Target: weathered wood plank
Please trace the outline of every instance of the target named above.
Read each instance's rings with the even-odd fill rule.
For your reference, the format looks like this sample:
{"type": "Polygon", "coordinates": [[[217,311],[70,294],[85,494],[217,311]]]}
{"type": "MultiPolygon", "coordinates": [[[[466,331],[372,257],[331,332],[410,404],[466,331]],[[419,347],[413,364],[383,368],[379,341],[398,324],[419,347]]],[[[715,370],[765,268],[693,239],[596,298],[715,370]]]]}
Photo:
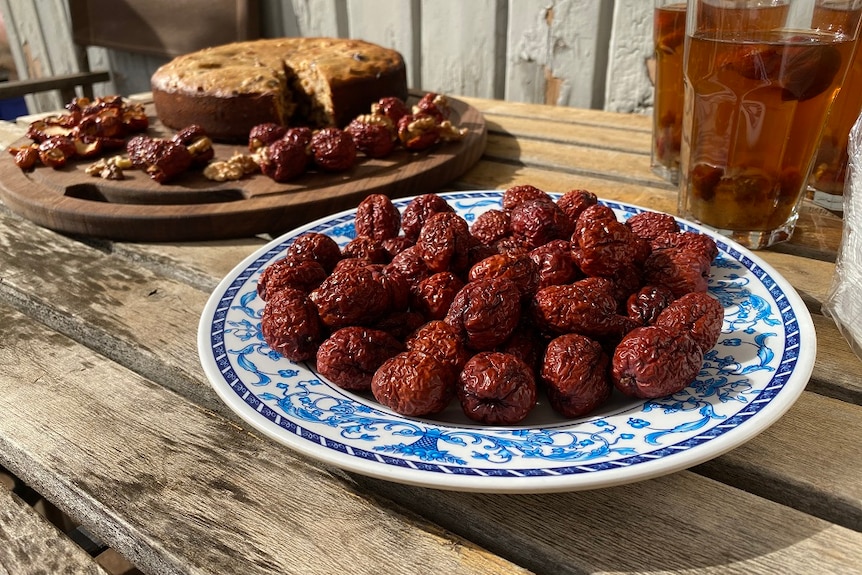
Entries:
{"type": "Polygon", "coordinates": [[[606,97],[603,109],[618,112],[651,113],[653,104],[653,87],[648,72],[647,61],[653,57],[653,3],[640,0],[619,0],[614,3],[613,31],[611,35],[608,59],[609,66],[606,82],[606,97]]]}
{"type": "Polygon", "coordinates": [[[419,0],[348,0],[347,5],[349,28],[349,37],[366,40],[399,51],[406,62],[409,88],[422,88],[422,63],[421,43],[419,34],[421,13],[421,5],[419,0]]]}
{"type": "Polygon", "coordinates": [[[554,120],[562,122],[624,128],[637,132],[651,133],[651,117],[635,114],[622,114],[575,107],[558,107],[522,102],[507,102],[480,98],[464,97],[465,101],[488,116],[505,116],[509,115],[518,117],[554,120]]]}
{"type": "Polygon", "coordinates": [[[263,37],[287,37],[306,36],[343,37],[347,35],[346,9],[343,2],[336,0],[293,0],[286,2],[279,0],[260,0],[261,18],[263,37]]]}
{"type": "Polygon", "coordinates": [[[600,0],[560,0],[550,3],[539,0],[513,2],[509,4],[506,86],[505,99],[518,102],[533,102],[564,106],[577,106],[587,108],[602,108],[604,97],[604,78],[607,65],[606,48],[608,39],[611,4],[600,0]]]}
{"type": "Polygon", "coordinates": [[[488,98],[500,98],[504,97],[506,55],[505,50],[505,33],[507,25],[507,3],[500,0],[483,0],[466,3],[459,0],[423,0],[421,4],[421,87],[428,90],[450,95],[467,95],[488,98]]]}
{"type": "Polygon", "coordinates": [[[357,493],[341,478],[294,457],[290,451],[260,439],[22,315],[0,305],[0,319],[12,344],[0,349],[0,412],[17,414],[0,420],[0,462],[140,567],[155,573],[193,573],[214,572],[253,574],[290,573],[431,573],[486,574],[525,571],[380,499],[357,493]]]}
{"type": "MultiPolygon", "coordinates": [[[[0,6],[7,32],[13,57],[21,79],[42,77],[54,74],[63,74],[81,71],[72,46],[71,34],[66,20],[65,3],[61,0],[47,0],[38,4],[33,3],[2,0],[0,6]]],[[[65,103],[59,93],[55,91],[30,95],[25,98],[29,110],[36,111],[59,109],[65,103]]]]}
{"type": "Polygon", "coordinates": [[[11,492],[0,486],[0,575],[36,575],[59,574],[108,575],[90,555],[36,512],[36,510],[11,492]]]}
{"type": "Polygon", "coordinates": [[[561,574],[604,573],[666,573],[770,575],[784,572],[857,574],[862,556],[859,533],[838,527],[715,482],[708,487],[689,473],[684,472],[634,485],[585,492],[551,495],[492,496],[459,493],[449,494],[358,477],[357,482],[399,502],[430,510],[432,518],[443,526],[454,524],[467,536],[537,572],[561,574]],[[522,540],[544,539],[542,552],[523,545],[522,540]],[[532,519],[523,522],[518,516],[528,512],[532,519]]]}
{"type": "Polygon", "coordinates": [[[862,426],[858,425],[862,417],[862,407],[811,393],[804,393],[785,416],[753,440],[719,458],[698,466],[695,470],[719,481],[774,500],[857,531],[862,531],[862,481],[848,482],[842,478],[857,475],[862,467],[862,426]],[[799,459],[790,455],[799,452],[799,445],[815,437],[828,438],[818,449],[806,450],[805,466],[811,468],[802,479],[798,473],[799,459]],[[807,487],[815,484],[833,495],[828,505],[807,487]]]}
{"type": "MultiPolygon", "coordinates": [[[[598,126],[549,120],[495,115],[486,117],[486,124],[489,131],[502,133],[506,136],[516,135],[520,143],[524,139],[540,141],[549,146],[556,146],[558,142],[565,142],[569,144],[584,144],[597,149],[614,150],[644,155],[644,149],[650,149],[650,134],[643,132],[633,132],[625,127],[598,126]]],[[[663,185],[665,181],[655,177],[656,185],[663,185]]],[[[639,163],[648,164],[648,159],[639,163]]]]}

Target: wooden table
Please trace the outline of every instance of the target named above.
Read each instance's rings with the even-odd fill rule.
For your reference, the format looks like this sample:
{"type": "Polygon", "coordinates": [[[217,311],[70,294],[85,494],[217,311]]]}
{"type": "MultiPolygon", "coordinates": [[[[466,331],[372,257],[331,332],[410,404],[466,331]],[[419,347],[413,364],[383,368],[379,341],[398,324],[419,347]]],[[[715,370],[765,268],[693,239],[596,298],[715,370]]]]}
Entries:
{"type": "MultiPolygon", "coordinates": [[[[794,240],[759,254],[792,283],[813,315],[818,339],[817,361],[807,389],[785,416],[755,439],[722,456],[687,471],[631,485],[590,491],[535,495],[495,495],[449,492],[401,485],[328,468],[254,433],[215,396],[199,364],[195,334],[202,308],[219,280],[266,239],[160,244],[124,243],[69,237],[38,227],[0,207],[0,321],[4,327],[0,358],[0,463],[147,573],[447,573],[862,573],[862,364],[820,307],[832,279],[842,220],[807,204],[794,240]]],[[[677,193],[649,172],[650,119],[642,116],[469,99],[486,117],[490,132],[483,160],[452,185],[452,189],[493,189],[526,182],[552,192],[585,187],[601,196],[674,213],[677,193]]],[[[13,497],[0,495],[0,573],[38,572],[35,562],[62,555],[82,565],[69,572],[99,572],[55,534],[34,524],[13,497]]]]}

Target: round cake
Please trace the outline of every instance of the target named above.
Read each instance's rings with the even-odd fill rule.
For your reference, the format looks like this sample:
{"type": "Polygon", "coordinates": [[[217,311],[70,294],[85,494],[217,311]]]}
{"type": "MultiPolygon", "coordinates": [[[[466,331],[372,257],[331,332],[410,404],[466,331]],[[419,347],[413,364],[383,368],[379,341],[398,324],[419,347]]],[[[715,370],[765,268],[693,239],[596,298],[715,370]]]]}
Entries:
{"type": "Polygon", "coordinates": [[[302,125],[314,127],[336,126],[343,127],[358,115],[369,113],[371,103],[388,96],[407,98],[406,67],[399,52],[360,40],[329,38],[276,38],[233,43],[210,48],[180,56],[159,68],[151,78],[152,95],[158,119],[166,126],[178,130],[193,124],[201,125],[213,139],[228,141],[245,141],[252,126],[273,121],[287,126],[302,125]]]}

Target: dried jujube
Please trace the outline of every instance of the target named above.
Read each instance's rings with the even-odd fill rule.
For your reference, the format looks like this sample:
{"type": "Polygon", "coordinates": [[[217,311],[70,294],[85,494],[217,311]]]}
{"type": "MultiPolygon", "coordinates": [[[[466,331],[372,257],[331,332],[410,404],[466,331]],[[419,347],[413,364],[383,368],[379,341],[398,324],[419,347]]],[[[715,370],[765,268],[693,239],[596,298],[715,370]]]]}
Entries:
{"type": "Polygon", "coordinates": [[[677,393],[689,385],[696,378],[703,361],[703,353],[693,338],[687,332],[656,326],[644,326],[630,331],[615,348],[611,365],[611,377],[616,388],[627,396],[642,399],[654,399],[677,393]]]}
{"type": "Polygon", "coordinates": [[[589,277],[570,284],[549,286],[538,291],[532,302],[533,317],[539,327],[555,334],[576,333],[592,338],[617,338],[637,325],[632,319],[618,314],[618,305],[613,293],[613,282],[604,278],[589,277]]]}
{"type": "Polygon", "coordinates": [[[371,389],[371,382],[374,372],[388,359],[404,350],[404,345],[391,335],[384,331],[356,326],[349,326],[337,330],[321,343],[316,354],[316,366],[319,373],[341,388],[357,391],[366,391],[371,389]]]}
{"type": "Polygon", "coordinates": [[[705,292],[693,292],[684,295],[669,304],[658,316],[655,322],[656,325],[674,330],[685,331],[691,335],[704,354],[715,345],[720,335],[723,322],[723,307],[717,299],[705,292]]]}
{"type": "Polygon", "coordinates": [[[328,235],[316,232],[306,232],[295,239],[287,249],[286,256],[295,259],[308,259],[316,261],[321,264],[328,273],[331,273],[338,261],[342,258],[341,249],[337,243],[328,235]]]}
{"type": "Polygon", "coordinates": [[[442,362],[452,368],[455,373],[460,371],[470,356],[462,338],[455,328],[441,320],[431,320],[421,326],[406,340],[406,349],[424,352],[435,357],[442,362]]]}
{"type": "Polygon", "coordinates": [[[304,361],[314,358],[325,333],[316,309],[306,294],[298,290],[284,289],[275,293],[267,302],[261,318],[261,331],[264,339],[271,349],[288,359],[294,361],[304,361]]]}
{"type": "Polygon", "coordinates": [[[513,355],[500,352],[480,352],[472,357],[465,365],[459,376],[457,394],[463,411],[471,420],[488,425],[514,425],[523,420],[536,405],[537,391],[533,370],[525,363],[513,355]]]}
{"type": "Polygon", "coordinates": [[[484,350],[491,350],[505,342],[517,326],[520,319],[520,293],[515,283],[505,278],[483,278],[467,283],[456,295],[444,320],[458,330],[469,348],[479,351],[484,350]]]}
{"type": "Polygon", "coordinates": [[[608,373],[609,358],[599,343],[579,334],[565,334],[554,339],[548,344],[541,365],[541,379],[544,384],[550,405],[555,411],[568,418],[580,417],[593,411],[608,401],[613,388],[608,373]]]}
{"type": "Polygon", "coordinates": [[[267,300],[277,291],[288,288],[295,289],[307,293],[319,286],[327,276],[327,272],[320,263],[312,260],[295,260],[289,257],[285,257],[269,265],[263,272],[258,280],[257,291],[262,299],[267,300]]]}
{"type": "Polygon", "coordinates": [[[332,329],[354,325],[366,325],[375,320],[390,307],[391,297],[385,286],[375,279],[372,271],[366,267],[358,267],[348,270],[336,270],[309,294],[309,299],[316,306],[322,323],[332,329]]]}
{"type": "Polygon", "coordinates": [[[400,353],[384,362],[375,372],[372,378],[371,391],[376,400],[385,406],[402,415],[418,417],[436,414],[445,409],[456,394],[456,376],[452,369],[434,357],[421,351],[413,350],[400,353]]]}
{"type": "Polygon", "coordinates": [[[401,215],[388,196],[381,194],[371,194],[362,200],[358,205],[355,217],[355,228],[357,236],[367,236],[379,241],[396,237],[399,232],[401,224],[401,215]]]}
{"type": "Polygon", "coordinates": [[[445,317],[456,295],[466,283],[457,275],[449,271],[439,272],[421,280],[411,292],[412,307],[430,320],[438,320],[445,317]]]}
{"type": "Polygon", "coordinates": [[[416,243],[417,250],[427,266],[432,272],[451,271],[458,273],[464,270],[469,262],[468,256],[470,241],[469,229],[465,220],[459,215],[453,212],[439,212],[431,215],[422,227],[416,243]]]}

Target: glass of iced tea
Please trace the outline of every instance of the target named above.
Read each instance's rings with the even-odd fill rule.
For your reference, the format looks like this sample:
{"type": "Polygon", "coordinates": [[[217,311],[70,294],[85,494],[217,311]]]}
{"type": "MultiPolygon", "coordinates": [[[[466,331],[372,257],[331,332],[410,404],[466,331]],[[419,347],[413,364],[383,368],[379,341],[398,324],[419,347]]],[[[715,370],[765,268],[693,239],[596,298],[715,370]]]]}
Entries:
{"type": "Polygon", "coordinates": [[[674,184],[678,183],[683,107],[683,54],[684,48],[686,3],[680,0],[655,0],[653,24],[653,32],[655,67],[653,134],[651,165],[653,172],[674,184]]]}
{"type": "MultiPolygon", "coordinates": [[[[718,231],[755,250],[789,239],[794,229],[828,111],[843,82],[855,49],[860,22],[841,30],[819,25],[814,20],[815,0],[688,0],[684,73],[685,96],[682,139],[679,214],[718,231]]],[[[862,0],[835,1],[846,11],[862,11],[862,0]]]]}
{"type": "MultiPolygon", "coordinates": [[[[824,128],[808,186],[812,190],[814,203],[835,211],[843,211],[843,194],[848,164],[848,147],[850,130],[862,111],[862,51],[857,47],[841,89],[835,98],[824,128]]],[[[837,2],[833,0],[817,0],[814,12],[814,21],[819,28],[840,31],[851,30],[857,26],[861,11],[849,9],[845,2],[837,2]]]]}

